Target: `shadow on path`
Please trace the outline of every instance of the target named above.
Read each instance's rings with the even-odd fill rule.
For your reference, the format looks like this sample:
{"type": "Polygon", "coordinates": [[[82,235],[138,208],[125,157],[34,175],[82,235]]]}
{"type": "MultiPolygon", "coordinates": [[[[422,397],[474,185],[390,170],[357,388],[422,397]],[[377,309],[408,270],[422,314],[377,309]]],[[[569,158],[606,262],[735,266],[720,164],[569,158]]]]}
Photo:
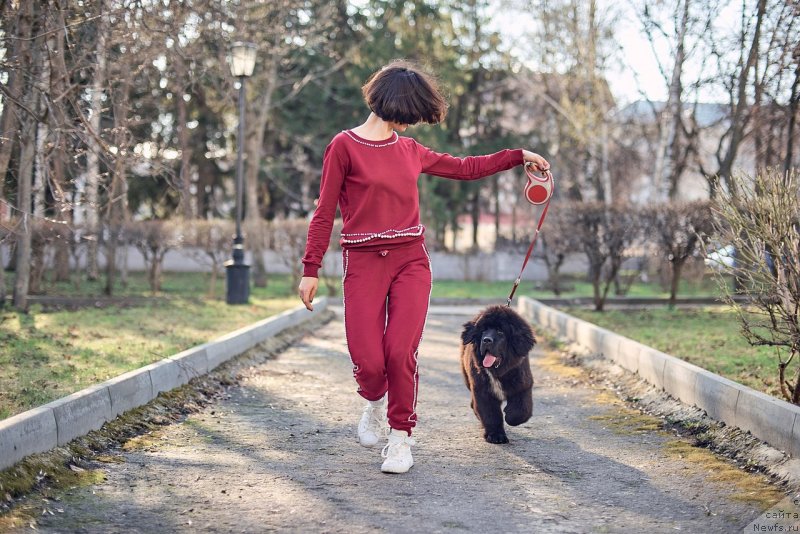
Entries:
{"type": "Polygon", "coordinates": [[[364,449],[355,442],[355,425],[363,403],[355,392],[341,321],[334,321],[271,361],[252,369],[250,375],[223,400],[143,440],[138,448],[124,452],[125,462],[106,466],[107,481],[91,488],[77,488],[63,496],[63,513],[42,519],[39,529],[48,532],[455,532],[628,532],[635,530],[654,532],[729,532],[750,522],[760,512],[751,505],[732,499],[730,488],[709,482],[702,468],[665,455],[663,444],[668,438],[658,433],[614,434],[593,418],[615,408],[594,402],[595,392],[548,368],[536,365],[535,414],[529,423],[509,430],[510,445],[500,446],[484,443],[458,365],[458,336],[465,317],[455,315],[430,317],[420,353],[421,376],[414,467],[407,475],[382,475],[380,449],[364,449]]]}

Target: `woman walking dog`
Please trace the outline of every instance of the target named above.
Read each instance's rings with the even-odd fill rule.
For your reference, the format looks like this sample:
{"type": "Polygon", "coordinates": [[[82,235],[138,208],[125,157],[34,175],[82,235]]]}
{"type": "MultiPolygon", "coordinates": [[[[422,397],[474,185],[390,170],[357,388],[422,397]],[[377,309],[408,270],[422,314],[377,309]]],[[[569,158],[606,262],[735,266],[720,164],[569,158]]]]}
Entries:
{"type": "Polygon", "coordinates": [[[318,272],[328,245],[338,204],[344,221],[340,240],[343,250],[343,295],[346,337],[359,394],[367,401],[358,425],[358,441],[365,447],[377,446],[385,434],[388,414],[388,443],[383,449],[383,473],[406,473],[413,465],[411,433],[417,422],[418,361],[417,353],[426,319],[432,282],[430,262],[419,218],[418,177],[422,173],[458,180],[476,180],[528,162],[540,172],[550,169],[547,160],[527,150],[505,150],[489,155],[458,158],[426,148],[412,138],[398,135],[416,123],[438,124],[446,117],[447,105],[433,78],[406,61],[393,61],[372,75],[361,90],[371,112],[363,124],[335,135],[324,154],[319,200],[310,224],[303,262],[305,268],[298,288],[301,301],[310,309],[318,288],[318,272]]]}

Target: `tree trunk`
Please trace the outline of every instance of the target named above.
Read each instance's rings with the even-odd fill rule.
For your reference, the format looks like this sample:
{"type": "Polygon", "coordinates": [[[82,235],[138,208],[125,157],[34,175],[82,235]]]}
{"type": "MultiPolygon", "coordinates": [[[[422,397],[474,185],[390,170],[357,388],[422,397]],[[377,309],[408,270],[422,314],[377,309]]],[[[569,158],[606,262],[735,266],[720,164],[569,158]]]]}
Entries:
{"type": "MultiPolygon", "coordinates": [[[[256,100],[256,106],[249,108],[253,111],[247,114],[247,138],[245,142],[246,151],[245,170],[245,219],[249,222],[248,226],[253,235],[248,236],[248,241],[246,245],[252,252],[253,263],[252,270],[254,284],[257,288],[267,286],[266,267],[264,260],[264,237],[261,231],[261,222],[260,208],[258,200],[258,179],[265,131],[271,112],[273,94],[278,82],[278,66],[276,61],[270,61],[265,88],[260,98],[256,100]]],[[[265,192],[264,205],[268,206],[270,202],[267,188],[265,192]]]]}
{"type": "MultiPolygon", "coordinates": [[[[17,232],[16,249],[17,250],[14,295],[14,306],[19,310],[27,310],[27,302],[29,290],[31,268],[32,225],[33,221],[31,215],[32,178],[35,152],[35,142],[36,123],[35,118],[28,115],[22,119],[22,134],[19,141],[21,147],[17,191],[17,209],[22,220],[17,232]]],[[[35,99],[29,99],[31,104],[35,103],[35,99]]],[[[30,94],[35,95],[33,89],[30,94]]]]}
{"type": "MultiPolygon", "coordinates": [[[[41,120],[38,124],[36,138],[36,147],[33,189],[33,215],[40,218],[45,217],[45,201],[46,187],[48,182],[47,175],[48,168],[46,142],[49,132],[47,120],[41,120]]],[[[46,95],[52,94],[50,87],[50,64],[49,60],[43,60],[40,76],[37,84],[41,92],[36,111],[40,117],[45,118],[47,110],[46,95]]]]}
{"type": "Polygon", "coordinates": [[[120,261],[120,283],[123,288],[127,288],[129,281],[129,265],[128,261],[129,257],[129,245],[126,241],[122,249],[120,261]]]}
{"type": "Polygon", "coordinates": [[[671,262],[672,266],[672,274],[670,288],[669,308],[674,309],[680,282],[682,270],[685,264],[686,258],[677,258],[671,262]]]}
{"type": "MultiPolygon", "coordinates": [[[[13,300],[15,308],[22,311],[27,311],[30,274],[32,226],[31,209],[32,179],[35,151],[36,118],[23,111],[22,128],[19,143],[21,148],[17,184],[17,207],[18,213],[22,220],[18,228],[16,239],[16,259],[14,295],[13,300]]],[[[20,64],[33,70],[39,60],[38,56],[41,43],[37,39],[34,43],[30,43],[20,52],[20,64]]],[[[20,30],[20,34],[30,34],[33,21],[33,3],[27,3],[27,11],[20,16],[20,26],[26,28],[20,30]]],[[[31,110],[36,109],[38,100],[38,94],[32,85],[27,91],[25,102],[26,107],[31,110]]]]}
{"type": "MultiPolygon", "coordinates": [[[[2,116],[0,120],[0,132],[3,141],[0,145],[0,179],[4,183],[13,151],[17,145],[19,121],[18,122],[19,109],[5,96],[3,102],[2,116]]],[[[10,23],[5,29],[17,28],[17,39],[13,40],[14,46],[10,56],[5,60],[9,63],[18,62],[24,66],[22,56],[29,54],[33,2],[23,2],[16,14],[17,19],[16,24],[10,23]]],[[[22,86],[24,79],[19,69],[9,69],[8,74],[8,79],[5,91],[16,99],[22,98],[22,86]]],[[[3,16],[11,16],[10,11],[14,9],[8,2],[3,9],[3,16]]],[[[0,187],[0,200],[4,200],[2,187],[0,187]]],[[[3,221],[3,214],[5,210],[0,210],[0,221],[3,221]]],[[[10,217],[10,212],[5,214],[10,217]]]]}
{"type": "Polygon", "coordinates": [[[84,202],[86,233],[88,238],[87,247],[87,275],[90,280],[96,280],[98,276],[99,213],[98,197],[100,182],[100,161],[99,157],[102,149],[97,139],[101,133],[102,99],[106,81],[106,62],[107,0],[101,0],[99,8],[101,14],[97,24],[97,42],[95,52],[96,65],[93,74],[91,94],[91,114],[89,118],[90,131],[87,137],[86,177],[84,202]]]}
{"type": "Polygon", "coordinates": [[[593,296],[595,311],[602,312],[604,309],[604,304],[605,300],[602,296],[601,289],[601,282],[599,278],[592,280],[593,286],[593,296]]]}
{"type": "Polygon", "coordinates": [[[512,205],[511,218],[511,241],[515,247],[517,243],[517,204],[515,201],[512,205]]]}
{"type": "Polygon", "coordinates": [[[3,251],[3,247],[0,243],[0,310],[5,306],[7,296],[6,293],[5,268],[3,251]]]}
{"type": "Polygon", "coordinates": [[[729,178],[732,172],[734,162],[740,145],[744,137],[746,127],[749,121],[749,115],[750,107],[747,101],[747,82],[757,60],[762,24],[766,10],[766,0],[759,0],[753,36],[746,60],[737,77],[737,89],[735,99],[732,103],[732,111],[729,141],[723,157],[718,157],[719,169],[716,174],[730,184],[729,178]]]}
{"type": "MultiPolygon", "coordinates": [[[[31,239],[31,255],[29,271],[29,277],[28,294],[40,294],[42,291],[42,283],[46,261],[47,238],[42,232],[38,235],[34,234],[31,239]]],[[[41,227],[40,232],[47,230],[41,227]]],[[[34,222],[37,219],[33,217],[34,222]]]]}
{"type": "Polygon", "coordinates": [[[563,258],[552,263],[546,260],[548,272],[548,284],[556,297],[560,296],[562,292],[560,281],[560,269],[563,263],[563,258]]]}
{"type": "Polygon", "coordinates": [[[796,55],[796,64],[789,105],[789,119],[787,135],[786,155],[784,165],[784,171],[788,172],[793,165],[793,156],[794,134],[796,123],[796,119],[798,112],[798,106],[800,103],[800,45],[795,53],[796,55]]]}
{"type": "MultiPolygon", "coordinates": [[[[193,163],[198,173],[197,190],[195,197],[195,217],[206,220],[209,216],[218,217],[212,202],[216,185],[216,176],[218,172],[216,165],[211,159],[205,157],[204,151],[192,151],[193,163]]],[[[194,86],[193,95],[194,105],[199,114],[198,126],[191,132],[190,145],[198,147],[204,147],[213,134],[209,133],[209,125],[206,116],[211,116],[215,113],[209,108],[204,90],[200,85],[194,86]]]]}
{"type": "MultiPolygon", "coordinates": [[[[70,280],[70,249],[73,245],[74,234],[71,226],[67,226],[72,221],[72,202],[66,191],[66,167],[68,159],[66,136],[62,135],[55,135],[53,148],[49,163],[52,194],[54,199],[55,219],[65,223],[64,232],[55,243],[54,277],[55,281],[63,282],[70,280]]],[[[61,95],[67,92],[67,80],[58,61],[50,57],[47,62],[52,64],[50,68],[52,88],[53,94],[61,95]]],[[[59,58],[63,59],[65,52],[65,31],[63,26],[59,24],[57,29],[48,38],[48,49],[59,58]]],[[[48,118],[50,125],[50,130],[54,132],[65,131],[69,127],[64,106],[53,106],[48,118]]]]}
{"type": "Polygon", "coordinates": [[[609,167],[609,141],[608,120],[603,119],[599,128],[600,135],[600,149],[601,153],[600,172],[602,187],[604,195],[602,200],[607,204],[613,204],[613,192],[611,182],[611,177],[609,167]]]}
{"type": "Polygon", "coordinates": [[[155,293],[159,292],[161,288],[161,279],[163,259],[163,254],[156,250],[152,251],[153,256],[149,271],[149,281],[152,293],[155,293]]]}
{"type": "Polygon", "coordinates": [[[656,191],[656,200],[661,202],[664,192],[676,189],[670,184],[663,184],[667,175],[666,169],[670,162],[670,158],[676,155],[670,153],[670,147],[675,145],[674,138],[678,133],[681,120],[680,116],[682,105],[682,70],[685,59],[685,39],[689,21],[690,0],[685,0],[679,24],[676,30],[676,47],[675,58],[669,84],[667,101],[659,119],[659,138],[655,153],[654,174],[653,178],[656,191]]]}
{"type": "Polygon", "coordinates": [[[177,58],[175,65],[177,71],[176,76],[179,85],[176,89],[175,96],[177,107],[177,124],[179,145],[181,156],[180,175],[179,179],[180,185],[180,210],[185,220],[194,219],[194,212],[192,203],[191,184],[192,151],[190,137],[190,132],[187,126],[188,119],[187,104],[183,97],[183,85],[186,79],[186,69],[182,58],[177,58]]]}
{"type": "Polygon", "coordinates": [[[478,248],[478,234],[480,219],[480,195],[478,190],[476,189],[473,196],[471,209],[472,227],[472,247],[477,250],[478,248]]]}
{"type": "Polygon", "coordinates": [[[492,179],[492,195],[494,207],[494,219],[495,241],[495,246],[499,239],[501,232],[500,228],[501,218],[501,212],[499,188],[499,177],[495,175],[492,179]]]}
{"type": "Polygon", "coordinates": [[[54,184],[57,184],[56,201],[55,206],[56,210],[55,219],[64,223],[63,231],[54,243],[55,250],[54,263],[54,280],[61,282],[70,280],[70,265],[69,260],[73,237],[73,229],[69,226],[70,220],[70,209],[67,201],[64,197],[63,186],[65,182],[64,175],[64,162],[61,149],[54,150],[53,157],[53,168],[52,179],[54,184]]]}
{"type": "Polygon", "coordinates": [[[114,142],[118,149],[114,162],[111,179],[108,208],[109,239],[107,246],[106,279],[105,294],[112,295],[117,271],[117,252],[119,245],[120,236],[125,219],[125,200],[127,193],[125,186],[126,180],[125,172],[127,163],[126,156],[128,148],[127,143],[128,123],[127,118],[129,95],[128,77],[121,76],[121,83],[114,89],[113,108],[115,138],[114,142]]]}

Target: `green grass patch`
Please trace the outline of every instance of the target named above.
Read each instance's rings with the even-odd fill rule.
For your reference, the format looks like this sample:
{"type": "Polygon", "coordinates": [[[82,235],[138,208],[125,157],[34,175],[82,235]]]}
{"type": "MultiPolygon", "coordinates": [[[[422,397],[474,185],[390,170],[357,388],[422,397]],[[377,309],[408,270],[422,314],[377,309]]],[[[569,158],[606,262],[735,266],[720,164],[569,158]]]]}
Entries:
{"type": "MultiPolygon", "coordinates": [[[[212,294],[210,273],[164,273],[161,291],[153,295],[144,272],[131,272],[125,286],[118,283],[114,290],[116,297],[160,297],[147,304],[131,307],[88,308],[45,312],[35,306],[26,314],[0,309],[0,420],[171,355],[300,304],[296,294],[297,281],[288,275],[270,275],[266,288],[252,287],[250,305],[230,306],[224,303],[225,283],[224,275],[217,280],[212,294]]],[[[497,282],[435,280],[432,295],[436,298],[496,298],[499,304],[504,302],[512,286],[513,281],[497,282]]],[[[44,294],[69,297],[103,296],[104,280],[90,281],[79,279],[76,273],[72,282],[43,281],[44,294]]],[[[319,295],[341,295],[341,282],[337,276],[321,280],[319,295]]],[[[634,284],[630,294],[637,296],[667,296],[656,284],[634,284]]],[[[591,296],[591,284],[578,280],[566,280],[572,289],[564,295],[568,297],[591,296]]],[[[552,296],[552,291],[536,289],[534,282],[524,281],[517,293],[540,298],[552,296]]],[[[7,283],[13,283],[13,273],[8,273],[7,283]]]]}
{"type": "MultiPolygon", "coordinates": [[[[432,297],[451,298],[500,298],[505,299],[513,286],[514,280],[485,282],[480,281],[440,280],[434,279],[432,297]]],[[[706,280],[700,283],[681,283],[678,297],[716,297],[718,293],[716,285],[710,280],[706,280]]],[[[669,292],[656,283],[637,283],[632,285],[625,296],[633,297],[668,298],[669,292]]],[[[593,288],[591,283],[581,280],[566,280],[563,285],[567,288],[559,297],[566,298],[593,297],[593,288]]],[[[517,291],[516,295],[523,295],[538,299],[556,297],[552,291],[540,288],[540,284],[529,281],[523,281],[517,291]]],[[[615,297],[612,288],[609,292],[609,298],[615,297]]]]}
{"type": "MultiPolygon", "coordinates": [[[[455,298],[490,298],[501,297],[505,299],[513,286],[514,280],[502,281],[478,281],[438,280],[434,279],[432,297],[455,298]]],[[[708,277],[696,282],[682,280],[679,286],[678,297],[716,297],[719,293],[716,283],[712,278],[708,277]]],[[[567,298],[593,297],[593,287],[591,283],[580,278],[570,277],[565,277],[561,284],[565,289],[558,297],[567,298]]],[[[669,298],[669,290],[656,283],[635,282],[623,297],[669,298]]],[[[515,295],[525,295],[536,299],[556,297],[551,289],[542,289],[542,282],[536,282],[523,280],[515,295]]],[[[613,285],[608,294],[609,299],[615,297],[613,285]]]]}
{"type": "MultiPolygon", "coordinates": [[[[0,420],[158,360],[281,312],[299,304],[289,277],[272,277],[267,288],[252,288],[250,304],[233,306],[225,304],[223,295],[213,298],[207,298],[203,275],[165,275],[163,298],[145,305],[133,307],[86,308],[70,311],[43,312],[35,307],[26,314],[8,310],[0,311],[0,420]]],[[[145,277],[137,275],[131,277],[132,282],[145,277]]]]}
{"type": "Polygon", "coordinates": [[[564,310],[573,315],[630,338],[757,390],[782,398],[778,382],[777,357],[774,348],[750,346],[741,334],[739,322],[734,312],[721,306],[692,309],[609,310],[601,313],[577,308],[564,310]]]}
{"type": "MultiPolygon", "coordinates": [[[[225,290],[225,272],[221,273],[214,283],[214,295],[211,294],[212,276],[208,273],[186,272],[166,272],[162,277],[162,288],[155,295],[165,297],[175,296],[188,297],[211,297],[224,300],[225,290]]],[[[73,273],[71,281],[57,282],[51,281],[45,276],[39,293],[50,296],[103,297],[106,283],[103,276],[96,280],[87,280],[84,273],[73,273]]],[[[124,286],[118,278],[113,291],[113,296],[126,297],[149,297],[153,295],[145,272],[137,271],[130,273],[124,286]]],[[[263,288],[251,287],[251,294],[261,298],[294,295],[296,283],[287,275],[269,275],[267,287],[263,288]]],[[[7,289],[9,293],[13,290],[14,272],[6,273],[7,289]]]]}
{"type": "MultiPolygon", "coordinates": [[[[154,295],[165,297],[178,296],[185,297],[192,296],[222,299],[225,292],[225,273],[220,273],[211,292],[212,278],[209,273],[164,273],[161,291],[154,295]]],[[[435,264],[432,298],[506,298],[514,281],[469,281],[437,279],[435,264]]],[[[41,294],[56,296],[96,297],[104,296],[105,282],[103,278],[93,281],[84,280],[84,273],[72,275],[72,281],[56,282],[47,279],[43,280],[41,294]]],[[[252,294],[257,297],[292,296],[296,294],[297,281],[288,275],[269,275],[267,288],[251,288],[252,294]]],[[[124,287],[118,280],[112,295],[119,297],[148,297],[153,295],[144,272],[131,272],[124,287]]],[[[710,296],[715,297],[719,292],[715,281],[708,276],[699,281],[680,281],[678,297],[710,296]]],[[[566,289],[560,296],[566,298],[591,297],[593,293],[592,285],[581,277],[564,276],[562,284],[566,289]]],[[[624,296],[663,298],[669,297],[669,291],[657,283],[635,282],[624,296]]],[[[542,282],[523,280],[516,294],[535,298],[551,298],[555,296],[551,290],[541,288],[542,282]]],[[[341,295],[341,279],[337,276],[327,276],[320,280],[319,294],[337,296],[341,295]]],[[[14,273],[6,273],[7,292],[9,296],[13,290],[14,273]]],[[[608,297],[615,297],[613,285],[608,297]]]]}

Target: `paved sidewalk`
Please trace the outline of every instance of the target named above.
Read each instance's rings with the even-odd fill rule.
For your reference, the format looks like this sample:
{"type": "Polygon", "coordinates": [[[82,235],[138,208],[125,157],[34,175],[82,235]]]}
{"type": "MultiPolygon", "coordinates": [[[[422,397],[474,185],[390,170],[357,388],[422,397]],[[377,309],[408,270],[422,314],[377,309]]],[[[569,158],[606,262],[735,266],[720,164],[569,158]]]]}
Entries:
{"type": "Polygon", "coordinates": [[[637,419],[609,393],[587,384],[581,370],[561,365],[553,354],[537,347],[534,355],[535,397],[534,418],[524,426],[509,429],[510,444],[501,446],[484,443],[457,363],[459,334],[466,317],[449,308],[445,314],[430,314],[420,355],[421,371],[414,468],[406,475],[382,475],[380,449],[364,449],[355,442],[355,426],[362,404],[355,392],[340,319],[333,321],[271,361],[253,369],[241,385],[230,389],[228,397],[177,424],[136,441],[119,454],[121,462],[102,465],[107,477],[102,484],[70,490],[54,507],[61,511],[41,517],[38,527],[43,532],[377,532],[737,532],[761,513],[765,488],[759,477],[743,474],[736,481],[716,476],[722,463],[690,461],[675,453],[674,438],[637,419]]]}

